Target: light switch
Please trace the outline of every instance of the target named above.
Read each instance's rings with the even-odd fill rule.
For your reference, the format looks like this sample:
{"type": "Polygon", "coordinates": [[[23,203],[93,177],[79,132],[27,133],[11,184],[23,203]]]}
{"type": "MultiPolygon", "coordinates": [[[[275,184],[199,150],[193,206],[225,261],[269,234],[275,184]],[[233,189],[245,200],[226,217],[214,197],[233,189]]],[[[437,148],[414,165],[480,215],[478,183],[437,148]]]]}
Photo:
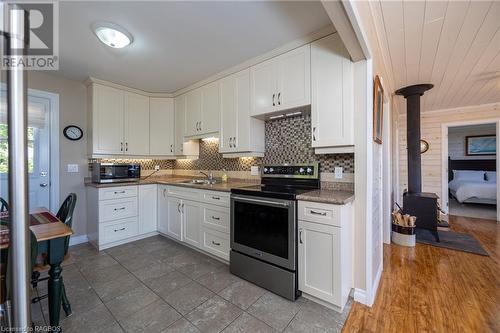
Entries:
{"type": "Polygon", "coordinates": [[[334,170],[335,175],[335,179],[342,179],[343,177],[343,168],[341,167],[335,167],[334,170]]]}
{"type": "Polygon", "coordinates": [[[160,166],[159,165],[155,165],[155,166],[154,170],[157,171],[161,170],[160,169],[160,166]]]}
{"type": "Polygon", "coordinates": [[[67,172],[70,173],[78,173],[79,171],[78,164],[68,164],[67,167],[67,172]]]}
{"type": "Polygon", "coordinates": [[[259,174],[259,167],[257,166],[251,166],[251,175],[254,176],[258,176],[259,174]]]}

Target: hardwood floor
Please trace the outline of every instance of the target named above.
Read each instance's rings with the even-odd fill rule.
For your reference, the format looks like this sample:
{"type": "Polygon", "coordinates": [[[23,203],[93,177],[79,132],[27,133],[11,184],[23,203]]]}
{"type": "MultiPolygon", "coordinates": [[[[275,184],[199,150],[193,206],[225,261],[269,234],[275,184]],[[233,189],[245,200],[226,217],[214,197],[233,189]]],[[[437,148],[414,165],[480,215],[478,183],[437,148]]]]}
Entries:
{"type": "Polygon", "coordinates": [[[488,257],[420,244],[413,248],[407,248],[396,245],[384,245],[384,269],[376,300],[372,309],[355,302],[342,332],[496,332],[500,332],[500,223],[489,220],[450,216],[451,231],[470,233],[479,240],[490,256],[488,257]]]}

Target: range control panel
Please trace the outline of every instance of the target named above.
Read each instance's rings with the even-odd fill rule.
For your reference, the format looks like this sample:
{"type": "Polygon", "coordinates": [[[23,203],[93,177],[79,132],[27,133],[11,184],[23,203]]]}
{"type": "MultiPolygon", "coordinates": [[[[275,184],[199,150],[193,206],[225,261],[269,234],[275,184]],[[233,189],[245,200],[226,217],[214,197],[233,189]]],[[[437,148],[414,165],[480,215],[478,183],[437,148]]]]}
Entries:
{"type": "Polygon", "coordinates": [[[295,178],[318,178],[318,171],[319,167],[318,163],[310,163],[306,164],[297,164],[267,165],[263,166],[262,171],[262,177],[272,177],[295,178]]]}

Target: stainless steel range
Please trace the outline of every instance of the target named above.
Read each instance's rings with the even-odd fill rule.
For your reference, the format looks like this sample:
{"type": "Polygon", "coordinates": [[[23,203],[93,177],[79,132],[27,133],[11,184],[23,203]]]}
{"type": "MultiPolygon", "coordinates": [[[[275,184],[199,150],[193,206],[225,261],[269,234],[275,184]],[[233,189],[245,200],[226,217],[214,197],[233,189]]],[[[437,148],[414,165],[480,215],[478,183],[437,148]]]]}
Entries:
{"type": "Polygon", "coordinates": [[[260,185],[235,189],[231,191],[231,239],[230,268],[232,273],[286,298],[294,300],[299,296],[297,273],[297,195],[320,187],[317,162],[309,164],[299,164],[269,165],[262,168],[262,179],[260,185]]]}

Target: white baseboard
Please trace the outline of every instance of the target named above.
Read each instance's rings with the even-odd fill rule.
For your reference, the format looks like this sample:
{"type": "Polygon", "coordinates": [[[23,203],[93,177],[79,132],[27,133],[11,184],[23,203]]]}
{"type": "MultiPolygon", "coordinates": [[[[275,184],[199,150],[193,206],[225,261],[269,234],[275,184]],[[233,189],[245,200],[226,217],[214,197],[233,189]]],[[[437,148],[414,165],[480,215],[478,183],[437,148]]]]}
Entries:
{"type": "Polygon", "coordinates": [[[372,291],[371,295],[372,295],[369,306],[371,307],[375,301],[377,293],[381,278],[383,268],[382,267],[382,263],[381,263],[376,276],[372,287],[372,291]]]}
{"type": "Polygon", "coordinates": [[[70,239],[69,246],[71,246],[79,244],[88,242],[89,239],[88,239],[87,235],[81,235],[77,236],[71,236],[70,239]]]}
{"type": "Polygon", "coordinates": [[[367,300],[366,291],[366,290],[355,288],[354,291],[354,300],[357,302],[367,305],[366,298],[367,300]]]}

